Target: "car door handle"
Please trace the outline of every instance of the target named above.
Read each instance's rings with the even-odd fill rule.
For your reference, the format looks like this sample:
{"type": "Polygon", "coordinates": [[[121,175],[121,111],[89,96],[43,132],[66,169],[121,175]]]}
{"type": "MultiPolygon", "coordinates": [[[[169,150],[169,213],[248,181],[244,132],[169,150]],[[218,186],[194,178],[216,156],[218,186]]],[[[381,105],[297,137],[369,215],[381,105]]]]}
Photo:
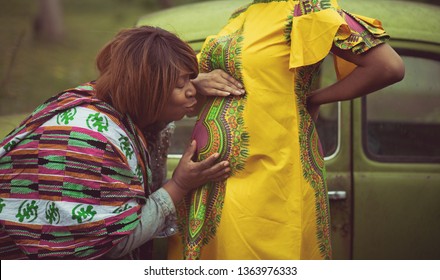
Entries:
{"type": "Polygon", "coordinates": [[[346,199],[347,196],[346,191],[328,191],[328,194],[329,200],[342,200],[346,199]]]}

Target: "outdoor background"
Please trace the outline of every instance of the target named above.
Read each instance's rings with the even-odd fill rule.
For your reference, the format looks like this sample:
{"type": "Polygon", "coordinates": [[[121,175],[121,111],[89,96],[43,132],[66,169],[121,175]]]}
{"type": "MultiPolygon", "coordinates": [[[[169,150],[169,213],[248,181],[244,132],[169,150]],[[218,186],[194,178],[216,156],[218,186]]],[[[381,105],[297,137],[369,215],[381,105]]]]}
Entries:
{"type": "MultiPolygon", "coordinates": [[[[0,0],[0,138],[10,131],[24,115],[31,111],[45,99],[63,90],[96,78],[95,57],[101,47],[115,35],[120,29],[134,26],[137,19],[146,14],[169,7],[192,2],[201,2],[196,0],[0,0]]],[[[429,2],[435,4],[440,4],[440,0],[412,0],[418,2],[429,2]]]]}

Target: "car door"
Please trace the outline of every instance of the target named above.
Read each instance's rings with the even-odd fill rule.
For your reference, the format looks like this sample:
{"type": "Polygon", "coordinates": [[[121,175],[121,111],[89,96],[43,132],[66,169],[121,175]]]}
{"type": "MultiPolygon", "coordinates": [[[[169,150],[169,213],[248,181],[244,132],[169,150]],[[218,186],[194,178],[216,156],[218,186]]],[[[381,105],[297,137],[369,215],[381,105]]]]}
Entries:
{"type": "Polygon", "coordinates": [[[406,71],[405,79],[399,83],[372,94],[354,103],[353,166],[353,195],[354,217],[353,240],[353,259],[440,259],[440,243],[437,239],[440,235],[440,47],[431,48],[425,43],[413,43],[410,48],[397,49],[404,60],[406,71]]]}

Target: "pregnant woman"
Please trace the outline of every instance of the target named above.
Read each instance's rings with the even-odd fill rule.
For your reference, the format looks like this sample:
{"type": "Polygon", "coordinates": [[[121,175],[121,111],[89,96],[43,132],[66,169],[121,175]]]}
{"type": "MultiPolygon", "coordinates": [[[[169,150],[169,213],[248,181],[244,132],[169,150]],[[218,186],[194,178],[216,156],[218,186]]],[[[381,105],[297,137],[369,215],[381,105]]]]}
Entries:
{"type": "MultiPolygon", "coordinates": [[[[228,179],[209,183],[188,195],[179,208],[180,235],[172,237],[169,246],[169,258],[183,259],[330,259],[332,255],[330,232],[330,221],[323,155],[315,126],[320,104],[352,99],[362,96],[401,80],[404,74],[404,67],[401,59],[385,41],[389,38],[378,20],[352,14],[340,8],[335,0],[285,0],[263,1],[252,2],[234,13],[225,27],[215,36],[208,37],[199,56],[200,73],[209,73],[216,69],[222,69],[245,87],[246,95],[209,98],[196,123],[193,136],[197,140],[199,161],[215,153],[230,161],[231,175],[228,179]],[[329,87],[318,89],[312,87],[314,79],[318,77],[320,64],[329,53],[348,62],[343,65],[353,65],[349,72],[337,67],[340,80],[329,87]]],[[[196,88],[202,87],[196,80],[196,88]]]]}

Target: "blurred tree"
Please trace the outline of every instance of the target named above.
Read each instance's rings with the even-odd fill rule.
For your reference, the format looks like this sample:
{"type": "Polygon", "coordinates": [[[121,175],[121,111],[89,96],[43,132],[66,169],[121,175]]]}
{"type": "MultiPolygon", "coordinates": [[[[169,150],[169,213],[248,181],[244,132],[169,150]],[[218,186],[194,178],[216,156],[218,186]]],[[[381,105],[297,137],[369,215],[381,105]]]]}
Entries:
{"type": "Polygon", "coordinates": [[[64,34],[64,30],[63,17],[61,5],[60,0],[39,0],[38,7],[38,13],[33,23],[33,28],[36,38],[41,39],[45,41],[49,41],[54,42],[63,40],[64,34]]]}

